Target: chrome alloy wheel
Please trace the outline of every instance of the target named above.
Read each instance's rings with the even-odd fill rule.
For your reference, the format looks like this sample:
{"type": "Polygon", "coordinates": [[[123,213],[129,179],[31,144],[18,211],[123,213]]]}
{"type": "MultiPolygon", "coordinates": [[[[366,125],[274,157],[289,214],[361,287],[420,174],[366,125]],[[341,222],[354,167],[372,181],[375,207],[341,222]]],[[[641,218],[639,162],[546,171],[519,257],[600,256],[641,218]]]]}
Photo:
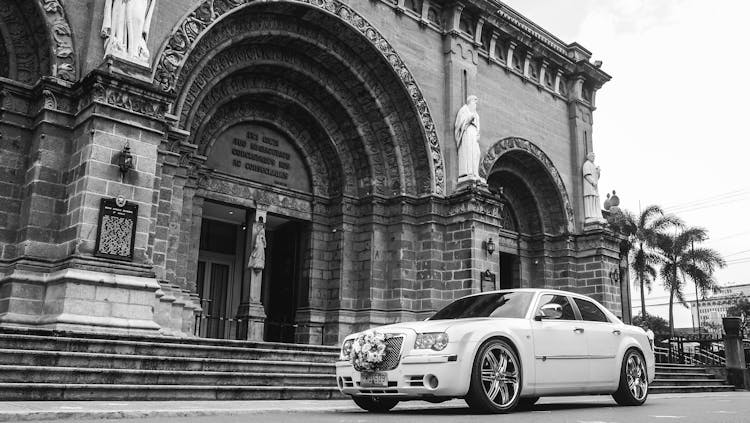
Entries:
{"type": "Polygon", "coordinates": [[[641,401],[646,397],[648,390],[648,383],[646,377],[646,370],[644,361],[639,354],[630,354],[627,361],[626,370],[626,375],[628,387],[634,399],[641,401]]]}
{"type": "Polygon", "coordinates": [[[514,354],[507,350],[504,345],[493,345],[491,348],[487,349],[482,358],[481,365],[481,383],[485,394],[489,400],[501,407],[506,407],[514,401],[519,391],[519,366],[514,354]]]}

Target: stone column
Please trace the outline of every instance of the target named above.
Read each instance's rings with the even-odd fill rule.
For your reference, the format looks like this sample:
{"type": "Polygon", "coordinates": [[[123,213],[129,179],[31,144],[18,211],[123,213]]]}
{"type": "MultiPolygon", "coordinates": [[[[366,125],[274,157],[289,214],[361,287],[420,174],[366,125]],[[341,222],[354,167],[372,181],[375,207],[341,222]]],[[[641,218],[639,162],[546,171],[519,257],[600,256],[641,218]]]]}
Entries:
{"type": "Polygon", "coordinates": [[[257,209],[253,212],[247,214],[246,222],[247,228],[245,245],[246,245],[244,261],[245,265],[243,273],[241,296],[241,301],[237,313],[237,318],[248,322],[246,327],[242,324],[238,338],[256,341],[263,341],[264,335],[264,324],[266,316],[265,310],[261,300],[261,292],[263,280],[263,269],[254,269],[247,266],[254,247],[255,237],[254,225],[259,222],[266,222],[267,211],[257,209]]]}

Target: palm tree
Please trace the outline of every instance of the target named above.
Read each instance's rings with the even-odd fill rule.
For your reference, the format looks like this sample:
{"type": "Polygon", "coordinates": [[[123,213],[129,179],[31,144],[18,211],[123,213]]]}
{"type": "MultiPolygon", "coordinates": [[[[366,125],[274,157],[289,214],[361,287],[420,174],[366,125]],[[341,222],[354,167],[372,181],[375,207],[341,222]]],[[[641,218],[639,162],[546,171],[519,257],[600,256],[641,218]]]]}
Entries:
{"type": "Polygon", "coordinates": [[[674,233],[662,232],[656,232],[654,245],[659,254],[662,265],[660,275],[670,293],[669,304],[669,318],[670,336],[674,336],[673,303],[675,298],[687,307],[683,290],[686,278],[690,278],[704,295],[708,290],[715,291],[719,289],[713,276],[714,271],[718,268],[724,267],[726,263],[717,251],[709,248],[694,248],[694,244],[705,241],[708,237],[706,229],[694,227],[684,228],[676,227],[674,233]]]}
{"type": "Polygon", "coordinates": [[[641,307],[641,316],[647,316],[645,301],[645,288],[650,292],[652,282],[656,279],[657,273],[656,267],[660,262],[660,256],[652,251],[657,234],[670,227],[680,227],[684,224],[680,219],[672,215],[665,215],[662,209],[656,205],[651,205],[641,212],[637,219],[634,214],[626,210],[620,210],[610,218],[610,223],[614,228],[631,237],[629,252],[632,252],[631,267],[635,275],[635,279],[640,285],[641,307]]]}

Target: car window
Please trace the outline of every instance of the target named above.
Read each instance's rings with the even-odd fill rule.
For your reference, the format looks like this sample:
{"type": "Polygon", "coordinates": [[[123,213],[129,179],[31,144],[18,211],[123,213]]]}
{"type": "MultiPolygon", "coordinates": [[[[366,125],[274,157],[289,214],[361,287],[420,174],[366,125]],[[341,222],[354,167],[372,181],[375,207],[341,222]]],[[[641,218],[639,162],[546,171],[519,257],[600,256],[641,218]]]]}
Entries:
{"type": "Polygon", "coordinates": [[[610,322],[606,315],[597,305],[590,301],[578,298],[573,298],[579,310],[583,320],[589,321],[604,322],[610,322]]]}
{"type": "Polygon", "coordinates": [[[540,309],[543,305],[551,303],[555,303],[561,306],[563,313],[559,320],[576,320],[576,318],[572,306],[568,300],[567,296],[559,295],[545,294],[540,297],[540,302],[537,309],[536,315],[542,316],[542,314],[540,309]]]}

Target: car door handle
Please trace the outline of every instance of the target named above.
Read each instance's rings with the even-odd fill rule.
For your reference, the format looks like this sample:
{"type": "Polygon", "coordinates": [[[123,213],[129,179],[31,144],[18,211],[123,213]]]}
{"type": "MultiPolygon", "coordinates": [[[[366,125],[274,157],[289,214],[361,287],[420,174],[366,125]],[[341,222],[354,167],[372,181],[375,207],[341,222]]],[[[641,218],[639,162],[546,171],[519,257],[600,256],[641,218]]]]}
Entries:
{"type": "Polygon", "coordinates": [[[579,333],[583,333],[584,331],[584,329],[582,328],[577,328],[573,329],[574,332],[579,333]]]}
{"type": "Polygon", "coordinates": [[[621,331],[620,330],[616,330],[616,329],[611,332],[615,335],[621,335],[621,331]]]}

